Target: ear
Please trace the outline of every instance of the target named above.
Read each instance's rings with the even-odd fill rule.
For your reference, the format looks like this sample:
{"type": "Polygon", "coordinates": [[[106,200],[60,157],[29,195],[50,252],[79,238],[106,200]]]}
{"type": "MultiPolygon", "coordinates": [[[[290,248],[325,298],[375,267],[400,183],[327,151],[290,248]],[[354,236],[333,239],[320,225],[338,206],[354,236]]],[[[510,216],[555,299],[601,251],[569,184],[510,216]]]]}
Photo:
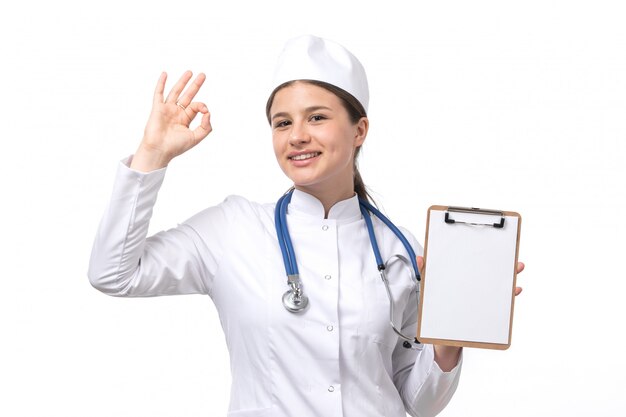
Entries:
{"type": "Polygon", "coordinates": [[[366,138],[368,132],[369,126],[369,121],[367,117],[362,117],[355,125],[355,146],[362,146],[366,138]]]}

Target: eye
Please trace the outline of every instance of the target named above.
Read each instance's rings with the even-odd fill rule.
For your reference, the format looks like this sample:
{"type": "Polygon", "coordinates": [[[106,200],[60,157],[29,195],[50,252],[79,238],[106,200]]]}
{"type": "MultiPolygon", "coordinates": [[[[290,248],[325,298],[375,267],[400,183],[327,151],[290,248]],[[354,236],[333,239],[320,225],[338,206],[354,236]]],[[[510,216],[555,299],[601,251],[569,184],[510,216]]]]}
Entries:
{"type": "Polygon", "coordinates": [[[326,119],[327,118],[323,115],[317,114],[316,115],[312,115],[310,118],[310,121],[318,122],[326,119]]]}
{"type": "Polygon", "coordinates": [[[292,123],[288,120],[280,120],[274,123],[274,128],[276,129],[285,127],[291,124],[292,123]]]}

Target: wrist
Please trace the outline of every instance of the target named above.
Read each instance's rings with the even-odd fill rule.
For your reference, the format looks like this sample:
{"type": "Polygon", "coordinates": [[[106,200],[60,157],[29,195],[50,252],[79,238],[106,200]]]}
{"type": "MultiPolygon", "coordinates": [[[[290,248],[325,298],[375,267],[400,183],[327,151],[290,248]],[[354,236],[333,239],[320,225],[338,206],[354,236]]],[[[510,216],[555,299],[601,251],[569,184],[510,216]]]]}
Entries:
{"type": "Polygon", "coordinates": [[[143,172],[148,172],[160,169],[166,167],[172,159],[160,150],[141,144],[133,156],[130,167],[132,169],[143,172]]]}
{"type": "Polygon", "coordinates": [[[439,365],[440,369],[445,372],[449,372],[457,366],[459,360],[460,354],[462,348],[453,346],[434,345],[434,358],[435,362],[439,365]]]}

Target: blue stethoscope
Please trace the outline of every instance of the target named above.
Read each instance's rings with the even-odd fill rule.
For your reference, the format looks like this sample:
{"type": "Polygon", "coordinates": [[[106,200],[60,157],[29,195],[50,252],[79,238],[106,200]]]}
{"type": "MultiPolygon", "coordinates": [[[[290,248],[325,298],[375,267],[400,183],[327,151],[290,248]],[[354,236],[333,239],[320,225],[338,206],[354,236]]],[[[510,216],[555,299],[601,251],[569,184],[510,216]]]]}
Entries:
{"type": "MultiPolygon", "coordinates": [[[[386,273],[386,269],[391,260],[395,258],[401,261],[408,271],[412,279],[417,282],[416,288],[419,292],[419,282],[421,278],[416,259],[416,254],[408,241],[399,229],[385,216],[377,209],[368,202],[359,198],[360,209],[366,224],[372,248],[376,259],[378,271],[385,286],[389,302],[390,325],[398,336],[405,339],[404,347],[411,347],[410,342],[420,344],[416,338],[406,336],[399,331],[393,322],[393,302],[386,273]],[[408,253],[409,259],[399,254],[395,254],[384,263],[382,259],[375,235],[370,213],[372,213],[382,221],[400,240],[408,253]]],[[[308,297],[304,294],[293,247],[289,234],[286,217],[288,207],[293,193],[293,189],[281,196],[276,205],[275,212],[275,225],[285,267],[289,289],[282,297],[283,306],[290,312],[297,313],[306,309],[308,305],[308,297]]],[[[419,293],[416,298],[419,303],[419,293]]]]}

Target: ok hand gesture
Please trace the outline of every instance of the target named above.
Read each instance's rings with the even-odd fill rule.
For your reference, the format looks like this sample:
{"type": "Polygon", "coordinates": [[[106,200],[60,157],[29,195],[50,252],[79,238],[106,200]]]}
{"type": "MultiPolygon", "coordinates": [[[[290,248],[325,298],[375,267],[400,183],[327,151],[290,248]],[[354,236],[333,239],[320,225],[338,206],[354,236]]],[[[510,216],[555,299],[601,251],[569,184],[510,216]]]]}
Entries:
{"type": "Polygon", "coordinates": [[[155,89],[151,113],[144,131],[144,136],[139,147],[132,160],[131,168],[145,172],[165,167],[175,157],[185,152],[195,146],[211,132],[210,115],[206,104],[192,101],[207,77],[201,72],[191,84],[187,86],[192,76],[191,71],[186,71],[164,99],[164,91],[167,74],[162,72],[155,89]],[[202,116],[201,124],[192,131],[189,126],[199,112],[202,116]]]}

